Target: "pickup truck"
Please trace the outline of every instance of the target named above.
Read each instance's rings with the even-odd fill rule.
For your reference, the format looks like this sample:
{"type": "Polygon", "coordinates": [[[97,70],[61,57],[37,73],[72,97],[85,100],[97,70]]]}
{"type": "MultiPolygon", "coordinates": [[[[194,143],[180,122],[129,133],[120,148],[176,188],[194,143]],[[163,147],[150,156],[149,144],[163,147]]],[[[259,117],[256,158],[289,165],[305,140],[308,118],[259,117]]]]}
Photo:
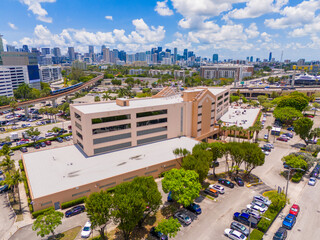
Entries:
{"type": "Polygon", "coordinates": [[[248,214],[247,213],[243,213],[235,212],[233,218],[235,220],[248,226],[249,226],[251,222],[251,228],[256,228],[259,221],[259,220],[255,219],[257,218],[252,217],[248,214]]]}

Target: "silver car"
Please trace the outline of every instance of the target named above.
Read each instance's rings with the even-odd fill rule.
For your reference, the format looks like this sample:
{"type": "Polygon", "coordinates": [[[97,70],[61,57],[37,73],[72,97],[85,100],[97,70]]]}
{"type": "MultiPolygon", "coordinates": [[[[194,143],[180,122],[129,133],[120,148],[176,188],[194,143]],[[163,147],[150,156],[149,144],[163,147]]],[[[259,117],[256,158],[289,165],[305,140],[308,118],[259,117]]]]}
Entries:
{"type": "Polygon", "coordinates": [[[219,194],[224,194],[225,193],[224,189],[225,188],[221,186],[216,184],[213,184],[209,185],[209,188],[213,189],[219,192],[219,194]]]}
{"type": "Polygon", "coordinates": [[[192,221],[192,219],[186,214],[181,212],[177,212],[174,216],[176,218],[182,223],[186,225],[190,225],[192,221]]]}
{"type": "Polygon", "coordinates": [[[242,224],[238,222],[235,221],[231,223],[230,228],[240,232],[246,236],[248,236],[250,234],[248,229],[242,224]]]}
{"type": "Polygon", "coordinates": [[[308,185],[313,186],[315,186],[316,182],[316,178],[312,177],[309,179],[308,185]]]}
{"type": "Polygon", "coordinates": [[[258,201],[263,203],[268,206],[272,203],[269,199],[260,195],[257,195],[253,197],[254,202],[255,201],[258,201]]]}

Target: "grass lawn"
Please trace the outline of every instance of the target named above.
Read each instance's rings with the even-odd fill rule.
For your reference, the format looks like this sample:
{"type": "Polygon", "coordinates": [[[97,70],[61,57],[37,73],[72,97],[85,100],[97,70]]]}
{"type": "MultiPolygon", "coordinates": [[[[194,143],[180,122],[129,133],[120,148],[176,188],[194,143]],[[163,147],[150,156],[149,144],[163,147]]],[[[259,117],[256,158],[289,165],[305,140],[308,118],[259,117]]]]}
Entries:
{"type": "MultiPolygon", "coordinates": [[[[55,239],[60,240],[73,240],[75,239],[82,228],[83,227],[80,226],[73,228],[66,231],[57,235],[55,239]]],[[[54,238],[50,237],[49,236],[48,240],[52,240],[54,238]]]]}

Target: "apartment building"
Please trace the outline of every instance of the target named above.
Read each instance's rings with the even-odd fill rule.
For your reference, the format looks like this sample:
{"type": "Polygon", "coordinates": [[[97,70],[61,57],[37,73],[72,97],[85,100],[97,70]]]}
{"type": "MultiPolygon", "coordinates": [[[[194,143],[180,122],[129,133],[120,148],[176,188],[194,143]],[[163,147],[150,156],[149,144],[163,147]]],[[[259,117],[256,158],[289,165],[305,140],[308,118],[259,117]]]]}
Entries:
{"type": "Polygon", "coordinates": [[[235,81],[239,81],[244,77],[252,76],[253,72],[253,66],[240,65],[234,64],[215,64],[217,65],[208,66],[204,66],[200,67],[200,76],[207,79],[231,78],[235,79],[235,81]]]}
{"type": "Polygon", "coordinates": [[[165,88],[152,98],[144,99],[118,99],[114,102],[107,102],[90,104],[72,105],[71,110],[74,143],[79,145],[88,156],[91,156],[117,150],[142,145],[153,142],[163,140],[184,136],[196,138],[209,135],[215,131],[215,124],[228,109],[229,103],[229,92],[227,89],[213,88],[203,88],[191,89],[183,92],[183,94],[177,93],[171,88],[165,88]]]}
{"type": "Polygon", "coordinates": [[[20,84],[25,83],[29,83],[28,69],[27,66],[0,66],[0,96],[5,96],[12,97],[13,95],[13,90],[17,88],[20,84]]]}
{"type": "Polygon", "coordinates": [[[40,72],[40,76],[41,82],[49,83],[57,81],[62,80],[61,66],[42,66],[39,68],[40,72]]]}

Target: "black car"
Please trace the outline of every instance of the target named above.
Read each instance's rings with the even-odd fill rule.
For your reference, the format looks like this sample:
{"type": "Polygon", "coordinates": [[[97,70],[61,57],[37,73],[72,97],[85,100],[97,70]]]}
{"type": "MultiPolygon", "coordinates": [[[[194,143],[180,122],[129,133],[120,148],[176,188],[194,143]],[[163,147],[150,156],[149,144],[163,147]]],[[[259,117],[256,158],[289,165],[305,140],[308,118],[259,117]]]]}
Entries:
{"type": "Polygon", "coordinates": [[[238,185],[239,186],[244,186],[244,182],[243,181],[240,177],[234,177],[233,179],[238,185]]]}
{"type": "Polygon", "coordinates": [[[274,235],[273,240],[285,240],[287,237],[287,230],[285,228],[281,227],[280,227],[274,235]]]}
{"type": "Polygon", "coordinates": [[[150,234],[157,239],[164,240],[168,240],[168,236],[163,234],[162,233],[155,230],[155,227],[152,227],[150,231],[150,234]]]}
{"type": "Polygon", "coordinates": [[[37,149],[41,148],[40,147],[40,144],[34,144],[34,148],[37,149]]]}
{"type": "Polygon", "coordinates": [[[0,186],[0,193],[1,193],[5,192],[9,190],[9,186],[7,185],[2,185],[4,186],[0,186]]]}
{"type": "Polygon", "coordinates": [[[221,184],[230,188],[234,188],[234,183],[233,183],[226,179],[218,179],[218,182],[221,184]]]}
{"type": "Polygon", "coordinates": [[[317,178],[319,175],[319,171],[316,169],[312,169],[314,170],[310,173],[310,177],[312,177],[317,178]]]}
{"type": "Polygon", "coordinates": [[[46,144],[43,142],[41,142],[40,145],[42,147],[46,147],[46,144]]]}
{"type": "Polygon", "coordinates": [[[85,211],[85,209],[84,205],[80,205],[75,207],[74,207],[71,209],[65,212],[65,217],[69,218],[68,217],[76,215],[81,213],[85,211]]]}
{"type": "Polygon", "coordinates": [[[28,149],[25,147],[21,147],[20,150],[22,152],[28,152],[28,149]]]}
{"type": "Polygon", "coordinates": [[[202,211],[199,205],[195,203],[190,204],[188,207],[185,208],[192,212],[198,215],[202,213],[202,211]]]}

